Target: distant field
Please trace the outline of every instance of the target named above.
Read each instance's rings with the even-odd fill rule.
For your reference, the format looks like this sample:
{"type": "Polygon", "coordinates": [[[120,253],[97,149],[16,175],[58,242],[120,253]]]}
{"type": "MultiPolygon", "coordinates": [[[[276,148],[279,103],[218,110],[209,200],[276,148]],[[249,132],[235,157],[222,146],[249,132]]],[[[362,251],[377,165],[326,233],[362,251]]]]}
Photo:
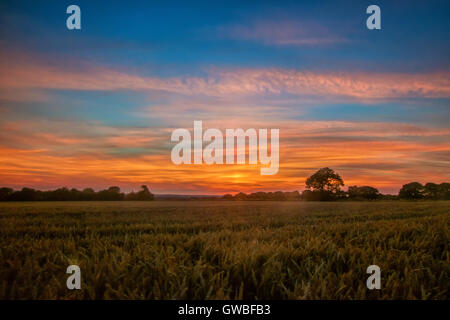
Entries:
{"type": "Polygon", "coordinates": [[[450,299],[450,201],[434,202],[348,202],[344,203],[286,202],[157,201],[153,202],[94,202],[0,203],[0,299],[450,299]],[[68,290],[66,286],[66,267],[71,264],[80,265],[82,274],[82,290],[68,290]],[[382,277],[382,290],[367,290],[366,285],[366,267],[373,264],[380,265],[382,277]]]}

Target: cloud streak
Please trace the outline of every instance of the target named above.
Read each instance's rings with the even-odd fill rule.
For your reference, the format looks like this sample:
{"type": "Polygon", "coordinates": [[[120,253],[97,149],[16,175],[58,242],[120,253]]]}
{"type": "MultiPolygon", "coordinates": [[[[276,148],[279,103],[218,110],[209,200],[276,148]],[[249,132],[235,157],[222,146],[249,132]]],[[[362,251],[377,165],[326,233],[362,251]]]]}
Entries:
{"type": "Polygon", "coordinates": [[[51,66],[36,63],[26,64],[10,64],[4,59],[0,59],[0,65],[3,71],[0,76],[0,88],[22,90],[26,88],[45,89],[97,90],[104,91],[117,90],[162,91],[191,96],[211,96],[216,97],[239,96],[277,95],[286,94],[305,97],[318,97],[322,99],[330,99],[339,97],[360,100],[403,98],[450,98],[450,74],[443,72],[416,74],[349,72],[343,72],[323,73],[274,68],[252,69],[212,69],[206,77],[173,77],[167,78],[143,76],[98,66],[86,67],[82,70],[51,66]]]}
{"type": "Polygon", "coordinates": [[[349,40],[333,33],[327,28],[319,24],[310,22],[302,22],[280,18],[278,21],[262,20],[254,21],[246,25],[240,24],[219,28],[219,35],[229,38],[242,41],[260,42],[266,45],[287,46],[322,46],[348,42],[349,40]]]}

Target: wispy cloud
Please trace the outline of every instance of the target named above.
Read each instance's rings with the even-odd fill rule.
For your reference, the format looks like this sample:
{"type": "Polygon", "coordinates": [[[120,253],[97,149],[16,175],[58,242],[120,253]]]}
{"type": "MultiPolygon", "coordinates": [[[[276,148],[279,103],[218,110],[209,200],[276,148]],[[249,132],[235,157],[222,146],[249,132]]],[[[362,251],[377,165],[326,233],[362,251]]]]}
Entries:
{"type": "Polygon", "coordinates": [[[173,77],[167,78],[143,76],[98,66],[85,67],[80,70],[73,68],[56,67],[38,63],[22,64],[12,64],[0,59],[0,64],[2,71],[0,78],[0,88],[20,90],[26,88],[88,90],[132,90],[149,91],[154,90],[186,95],[202,95],[219,97],[238,96],[273,95],[288,94],[306,97],[318,97],[325,99],[341,97],[362,100],[394,98],[413,98],[417,97],[432,98],[450,98],[450,74],[443,72],[412,74],[356,72],[335,72],[331,73],[321,72],[302,71],[276,68],[218,69],[211,70],[207,77],[173,77]]]}
{"type": "Polygon", "coordinates": [[[330,45],[348,42],[349,40],[334,33],[324,26],[316,23],[303,21],[302,22],[280,18],[279,20],[261,20],[253,21],[247,24],[241,24],[226,26],[219,28],[219,34],[224,37],[244,41],[258,42],[266,45],[289,46],[317,46],[330,45]]]}

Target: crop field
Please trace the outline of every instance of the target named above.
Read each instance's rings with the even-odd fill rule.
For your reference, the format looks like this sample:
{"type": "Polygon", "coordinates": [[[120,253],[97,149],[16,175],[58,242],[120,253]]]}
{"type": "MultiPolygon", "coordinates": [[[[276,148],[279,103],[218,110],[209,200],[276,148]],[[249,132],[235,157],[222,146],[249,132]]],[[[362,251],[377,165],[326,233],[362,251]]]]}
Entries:
{"type": "Polygon", "coordinates": [[[0,299],[450,299],[450,201],[394,202],[327,202],[167,201],[123,202],[44,202],[0,203],[0,299]],[[81,290],[68,290],[66,269],[71,263],[81,267],[81,290]],[[381,290],[368,290],[366,267],[375,264],[381,268],[381,290]]]}

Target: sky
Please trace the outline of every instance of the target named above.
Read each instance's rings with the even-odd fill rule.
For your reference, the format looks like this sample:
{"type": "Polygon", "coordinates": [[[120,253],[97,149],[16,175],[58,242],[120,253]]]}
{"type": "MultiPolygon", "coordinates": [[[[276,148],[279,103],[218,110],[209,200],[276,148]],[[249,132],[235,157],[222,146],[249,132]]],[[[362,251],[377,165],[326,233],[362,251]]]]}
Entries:
{"type": "Polygon", "coordinates": [[[450,179],[450,3],[446,1],[218,1],[19,1],[0,1],[0,186],[16,188],[29,187],[45,190],[61,187],[101,189],[117,185],[125,191],[136,190],[145,183],[153,193],[207,194],[305,189],[306,178],[322,167],[331,167],[342,176],[346,185],[371,185],[386,193],[397,193],[403,184],[413,181],[441,183],[450,179]],[[193,129],[194,120],[202,120],[204,128],[280,129],[280,168],[276,175],[260,175],[259,165],[174,165],[169,157],[172,149],[171,134],[176,128],[193,129]],[[381,9],[381,30],[369,30],[366,26],[366,7],[376,3],[381,9]],[[68,30],[66,8],[73,3],[81,8],[81,30],[68,30]]]}

